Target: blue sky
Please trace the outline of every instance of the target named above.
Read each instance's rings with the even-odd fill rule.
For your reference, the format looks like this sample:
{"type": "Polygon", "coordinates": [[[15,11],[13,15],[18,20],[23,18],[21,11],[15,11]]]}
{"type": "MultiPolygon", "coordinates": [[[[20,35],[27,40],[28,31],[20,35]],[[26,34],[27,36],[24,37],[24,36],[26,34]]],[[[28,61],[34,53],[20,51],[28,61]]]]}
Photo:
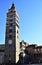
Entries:
{"type": "Polygon", "coordinates": [[[35,43],[39,45],[42,45],[42,0],[1,0],[0,3],[0,43],[5,43],[5,32],[6,28],[5,30],[6,24],[6,13],[7,13],[9,8],[11,7],[12,3],[13,1],[14,3],[16,8],[19,14],[20,18],[19,23],[20,21],[20,41],[23,40],[31,44],[35,44],[35,43]]]}

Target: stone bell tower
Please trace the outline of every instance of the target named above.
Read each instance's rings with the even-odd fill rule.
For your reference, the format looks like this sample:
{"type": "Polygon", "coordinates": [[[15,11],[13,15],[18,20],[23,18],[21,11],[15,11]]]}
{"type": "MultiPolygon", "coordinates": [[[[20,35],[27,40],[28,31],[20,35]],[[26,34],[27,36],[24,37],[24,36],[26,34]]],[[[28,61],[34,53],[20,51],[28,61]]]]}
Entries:
{"type": "Polygon", "coordinates": [[[5,63],[11,63],[9,62],[13,63],[17,63],[19,60],[20,47],[20,43],[18,42],[20,42],[19,37],[19,17],[16,9],[13,3],[11,7],[8,11],[7,14],[6,22],[7,20],[6,25],[6,30],[5,43],[5,63]]]}

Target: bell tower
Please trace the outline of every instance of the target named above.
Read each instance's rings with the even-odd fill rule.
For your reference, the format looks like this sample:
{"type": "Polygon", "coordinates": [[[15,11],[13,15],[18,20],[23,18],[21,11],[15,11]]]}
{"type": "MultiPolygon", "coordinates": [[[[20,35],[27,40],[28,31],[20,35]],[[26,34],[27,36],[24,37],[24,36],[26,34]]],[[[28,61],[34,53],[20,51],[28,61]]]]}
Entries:
{"type": "Polygon", "coordinates": [[[7,13],[6,24],[6,29],[5,42],[5,63],[11,63],[9,62],[13,63],[17,63],[19,60],[20,47],[20,45],[19,41],[20,43],[19,38],[19,16],[15,7],[13,3],[10,9],[9,9],[7,13]]]}

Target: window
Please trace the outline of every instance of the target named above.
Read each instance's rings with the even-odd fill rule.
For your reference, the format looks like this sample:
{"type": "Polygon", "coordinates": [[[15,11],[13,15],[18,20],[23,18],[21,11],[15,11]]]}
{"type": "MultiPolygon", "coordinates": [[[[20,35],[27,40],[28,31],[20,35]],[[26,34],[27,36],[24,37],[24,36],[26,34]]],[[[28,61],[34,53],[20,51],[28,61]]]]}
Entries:
{"type": "Polygon", "coordinates": [[[13,32],[12,31],[12,29],[9,29],[9,33],[13,32]]]}
{"type": "Polygon", "coordinates": [[[19,29],[19,26],[16,22],[16,25],[19,29]]]}
{"type": "Polygon", "coordinates": [[[8,23],[5,25],[10,25],[8,23]]]}
{"type": "Polygon", "coordinates": [[[11,12],[13,12],[12,9],[11,12]]]}
{"type": "Polygon", "coordinates": [[[18,29],[17,32],[18,34],[18,29]]]}
{"type": "Polygon", "coordinates": [[[9,35],[10,40],[12,37],[12,35],[9,35]]]}
{"type": "Polygon", "coordinates": [[[8,20],[11,21],[13,21],[13,19],[8,20]]]}
{"type": "Polygon", "coordinates": [[[16,20],[19,24],[19,20],[17,19],[16,20]]]}
{"type": "Polygon", "coordinates": [[[12,23],[10,23],[10,26],[12,26],[12,23]]]}
{"type": "Polygon", "coordinates": [[[13,15],[10,15],[10,17],[13,17],[13,15]]]}
{"type": "Polygon", "coordinates": [[[16,17],[19,19],[19,17],[17,15],[16,17]]]}
{"type": "Polygon", "coordinates": [[[19,38],[18,35],[17,38],[19,38]]]}

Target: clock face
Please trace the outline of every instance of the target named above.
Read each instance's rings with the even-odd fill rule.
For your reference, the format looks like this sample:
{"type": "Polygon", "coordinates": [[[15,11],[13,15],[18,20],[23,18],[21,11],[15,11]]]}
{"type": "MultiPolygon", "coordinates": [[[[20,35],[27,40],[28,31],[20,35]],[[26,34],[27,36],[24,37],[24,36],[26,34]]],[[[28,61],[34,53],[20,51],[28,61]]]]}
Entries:
{"type": "Polygon", "coordinates": [[[12,40],[9,40],[8,43],[11,44],[12,44],[12,40]]]}

